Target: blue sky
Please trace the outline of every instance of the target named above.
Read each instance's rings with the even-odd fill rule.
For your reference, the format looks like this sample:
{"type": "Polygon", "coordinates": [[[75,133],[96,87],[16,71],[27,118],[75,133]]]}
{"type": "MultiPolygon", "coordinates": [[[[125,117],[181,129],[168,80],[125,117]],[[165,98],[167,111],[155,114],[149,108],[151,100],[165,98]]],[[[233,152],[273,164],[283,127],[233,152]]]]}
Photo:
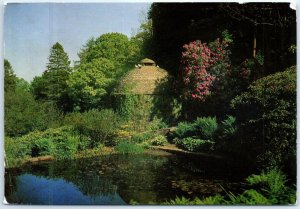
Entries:
{"type": "Polygon", "coordinates": [[[4,40],[5,44],[4,57],[10,61],[17,76],[23,78],[28,81],[32,80],[34,76],[39,75],[45,70],[50,49],[54,43],[60,42],[69,56],[71,61],[78,60],[77,53],[90,37],[98,37],[102,34],[110,32],[119,32],[125,34],[130,37],[138,28],[145,15],[150,7],[150,3],[81,3],[65,4],[27,3],[20,4],[7,4],[4,15],[4,40]]]}

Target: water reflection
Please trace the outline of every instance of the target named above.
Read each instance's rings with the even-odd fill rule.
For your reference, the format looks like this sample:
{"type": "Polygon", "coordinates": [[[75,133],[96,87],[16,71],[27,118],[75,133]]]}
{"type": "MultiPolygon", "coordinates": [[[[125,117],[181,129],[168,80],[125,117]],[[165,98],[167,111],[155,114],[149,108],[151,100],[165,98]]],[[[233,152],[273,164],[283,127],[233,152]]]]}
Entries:
{"type": "Polygon", "coordinates": [[[112,155],[95,158],[70,161],[49,162],[36,165],[28,165],[18,169],[11,170],[7,170],[5,176],[5,195],[9,203],[32,204],[58,204],[62,205],[69,204],[128,204],[132,200],[141,204],[158,203],[180,196],[192,197],[213,195],[222,192],[222,187],[231,191],[240,190],[240,183],[247,174],[240,168],[235,168],[229,167],[223,163],[211,161],[181,157],[173,155],[165,156],[149,154],[143,154],[141,155],[112,155]]]}
{"type": "Polygon", "coordinates": [[[43,204],[52,205],[50,204],[59,205],[71,205],[78,204],[76,205],[99,204],[116,204],[120,205],[125,203],[120,196],[116,193],[111,193],[107,195],[90,196],[82,193],[79,188],[75,185],[66,181],[62,179],[48,179],[44,177],[40,177],[29,174],[24,174],[17,177],[17,190],[13,194],[12,198],[15,203],[37,204],[41,205],[43,204]]]}

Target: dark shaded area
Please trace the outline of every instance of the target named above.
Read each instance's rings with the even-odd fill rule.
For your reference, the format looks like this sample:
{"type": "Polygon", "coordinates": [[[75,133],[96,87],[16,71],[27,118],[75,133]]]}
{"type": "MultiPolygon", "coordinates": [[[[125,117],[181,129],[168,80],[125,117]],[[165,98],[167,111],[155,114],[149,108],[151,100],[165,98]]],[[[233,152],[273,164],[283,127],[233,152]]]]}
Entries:
{"type": "Polygon", "coordinates": [[[166,69],[169,69],[172,74],[176,75],[179,68],[182,49],[183,45],[195,40],[200,40],[204,42],[209,42],[221,37],[221,33],[226,29],[233,35],[234,44],[233,42],[231,59],[233,64],[239,64],[247,58],[253,57],[254,39],[256,39],[256,54],[259,50],[265,57],[264,74],[268,74],[280,71],[296,63],[296,55],[289,52],[288,48],[293,44],[296,44],[296,12],[289,7],[289,3],[249,3],[245,4],[229,3],[153,3],[149,12],[149,16],[152,20],[153,28],[153,48],[155,48],[153,58],[162,66],[166,69]]]}

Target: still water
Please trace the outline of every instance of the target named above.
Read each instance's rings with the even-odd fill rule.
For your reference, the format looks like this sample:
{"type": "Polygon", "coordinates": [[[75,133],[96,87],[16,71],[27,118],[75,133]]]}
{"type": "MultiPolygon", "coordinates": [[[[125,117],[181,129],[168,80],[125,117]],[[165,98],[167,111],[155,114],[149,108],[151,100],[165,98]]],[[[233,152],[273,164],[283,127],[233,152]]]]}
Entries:
{"type": "Polygon", "coordinates": [[[204,197],[227,191],[239,192],[244,187],[242,183],[248,174],[245,168],[231,166],[227,163],[221,160],[203,159],[198,156],[196,157],[179,156],[162,152],[154,152],[136,155],[119,155],[117,154],[85,159],[66,161],[59,161],[45,162],[33,165],[25,165],[17,169],[12,169],[6,170],[5,177],[5,193],[6,199],[9,203],[16,204],[77,205],[120,205],[133,203],[146,204],[158,204],[174,198],[184,196],[190,198],[197,197],[204,197]]]}

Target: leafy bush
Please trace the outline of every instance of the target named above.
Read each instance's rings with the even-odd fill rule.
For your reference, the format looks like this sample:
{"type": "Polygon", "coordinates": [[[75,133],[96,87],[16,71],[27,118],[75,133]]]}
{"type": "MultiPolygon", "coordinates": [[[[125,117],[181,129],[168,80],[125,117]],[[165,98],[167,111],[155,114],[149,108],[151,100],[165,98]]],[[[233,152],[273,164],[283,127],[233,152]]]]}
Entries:
{"type": "Polygon", "coordinates": [[[163,121],[161,120],[163,119],[159,119],[156,117],[150,122],[149,126],[149,130],[156,130],[166,128],[169,126],[163,121]]]}
{"type": "Polygon", "coordinates": [[[39,138],[33,142],[33,145],[31,149],[31,156],[33,157],[40,156],[49,155],[53,154],[55,147],[54,148],[54,143],[47,138],[39,138]]]}
{"type": "Polygon", "coordinates": [[[145,132],[147,133],[141,133],[135,134],[131,137],[131,141],[135,142],[136,143],[140,143],[148,140],[156,136],[154,135],[156,134],[149,132],[145,132]]]}
{"type": "Polygon", "coordinates": [[[53,129],[48,129],[44,131],[35,131],[21,137],[12,138],[8,137],[5,138],[5,150],[8,166],[12,166],[16,164],[16,163],[29,157],[33,157],[45,155],[53,155],[57,159],[66,159],[73,158],[75,154],[79,147],[79,142],[86,143],[84,140],[88,140],[87,138],[83,138],[78,135],[71,127],[64,126],[64,127],[53,129]]]}
{"type": "Polygon", "coordinates": [[[112,145],[110,140],[113,136],[118,125],[118,118],[116,114],[112,110],[108,109],[99,110],[93,109],[86,112],[80,113],[72,113],[67,116],[66,122],[74,127],[80,133],[87,136],[91,138],[91,146],[93,147],[97,145],[97,143],[103,143],[108,145],[112,145]]]}
{"type": "Polygon", "coordinates": [[[174,141],[177,146],[185,150],[191,151],[192,152],[203,151],[207,151],[212,149],[214,144],[214,142],[208,140],[196,139],[189,137],[181,139],[175,139],[174,141]]]}
{"type": "Polygon", "coordinates": [[[160,135],[158,136],[157,136],[154,138],[150,140],[150,144],[156,146],[162,146],[168,143],[168,142],[165,136],[161,135],[160,135]]]}
{"type": "Polygon", "coordinates": [[[21,138],[17,138],[5,137],[5,148],[6,166],[8,167],[12,167],[18,164],[19,164],[20,161],[31,156],[31,145],[30,141],[21,140],[21,138]]]}
{"type": "Polygon", "coordinates": [[[221,122],[221,126],[219,127],[218,134],[218,138],[221,139],[231,139],[229,138],[233,137],[237,130],[236,122],[236,118],[232,116],[227,116],[227,118],[221,122]]]}
{"type": "Polygon", "coordinates": [[[232,116],[227,116],[227,118],[226,119],[222,121],[222,125],[223,135],[226,137],[234,135],[235,131],[236,133],[237,128],[235,124],[236,120],[236,118],[232,116]]]}
{"type": "Polygon", "coordinates": [[[207,140],[213,140],[216,129],[217,131],[218,125],[216,119],[216,117],[200,117],[202,118],[197,118],[195,122],[193,124],[196,130],[199,131],[200,137],[207,140]]]}
{"type": "Polygon", "coordinates": [[[219,38],[213,42],[207,44],[197,40],[183,46],[184,50],[182,54],[181,65],[180,69],[181,73],[182,81],[181,80],[183,94],[187,99],[191,99],[200,101],[204,101],[208,95],[212,94],[212,90],[216,83],[225,79],[223,79],[225,75],[229,70],[230,63],[229,56],[230,51],[226,49],[229,44],[225,41],[220,42],[219,38]]]}
{"type": "Polygon", "coordinates": [[[251,186],[255,186],[259,185],[263,187],[258,191],[263,194],[272,204],[280,204],[295,203],[296,197],[295,191],[294,191],[286,186],[286,177],[280,170],[276,169],[272,169],[266,172],[263,172],[259,175],[252,175],[247,178],[247,184],[248,182],[251,186]]]}
{"type": "Polygon", "coordinates": [[[57,109],[51,103],[41,102],[36,101],[31,93],[22,89],[17,89],[16,91],[5,93],[5,106],[4,111],[5,115],[4,120],[4,128],[6,136],[14,137],[23,135],[28,133],[32,131],[40,130],[44,130],[48,128],[60,126],[59,121],[61,121],[61,116],[57,109]]]}
{"type": "Polygon", "coordinates": [[[91,147],[91,141],[90,137],[84,135],[80,135],[79,138],[78,145],[78,149],[79,151],[83,150],[88,149],[91,147]]]}
{"type": "Polygon", "coordinates": [[[74,157],[78,147],[79,137],[73,136],[68,136],[67,138],[57,137],[53,138],[54,144],[55,144],[54,157],[57,159],[68,159],[74,157]]]}
{"type": "Polygon", "coordinates": [[[275,168],[276,169],[271,169],[258,175],[253,175],[249,176],[246,180],[249,186],[252,187],[241,194],[237,196],[232,195],[234,194],[229,194],[230,200],[231,198],[232,203],[237,204],[265,204],[269,205],[276,204],[295,204],[296,200],[296,192],[293,188],[286,186],[286,176],[282,172],[275,168]]]}
{"type": "Polygon", "coordinates": [[[239,137],[245,141],[249,151],[252,150],[253,155],[258,155],[261,162],[265,162],[269,165],[276,165],[280,166],[285,165],[289,165],[295,168],[296,150],[296,71],[294,66],[285,71],[273,74],[260,79],[251,84],[248,91],[236,97],[232,102],[232,106],[236,112],[237,122],[241,125],[239,131],[239,137]]]}
{"type": "Polygon", "coordinates": [[[118,153],[123,154],[136,154],[143,153],[144,151],[143,147],[135,144],[135,143],[128,141],[123,141],[119,142],[115,148],[118,153]]]}
{"type": "Polygon", "coordinates": [[[188,136],[192,136],[194,131],[195,131],[195,128],[193,124],[185,122],[180,122],[178,125],[176,130],[175,131],[175,136],[177,136],[179,138],[187,137],[188,136]]]}
{"type": "Polygon", "coordinates": [[[144,149],[150,149],[151,148],[151,144],[147,141],[145,141],[139,144],[139,146],[140,146],[144,149]]]}

